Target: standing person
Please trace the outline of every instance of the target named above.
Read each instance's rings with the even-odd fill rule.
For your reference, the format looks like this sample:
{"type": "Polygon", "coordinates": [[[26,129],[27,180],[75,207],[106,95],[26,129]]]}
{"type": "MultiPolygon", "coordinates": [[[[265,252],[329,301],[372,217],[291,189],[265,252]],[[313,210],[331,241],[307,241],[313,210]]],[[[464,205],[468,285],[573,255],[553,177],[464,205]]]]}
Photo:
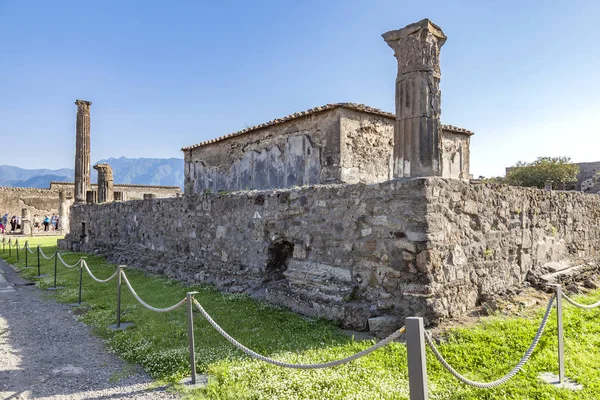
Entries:
{"type": "Polygon", "coordinates": [[[58,215],[54,215],[54,227],[55,231],[58,231],[58,223],[59,219],[58,215]]]}
{"type": "Polygon", "coordinates": [[[3,235],[5,232],[5,227],[3,223],[3,219],[0,219],[0,231],[3,235]]]}
{"type": "Polygon", "coordinates": [[[15,232],[16,228],[16,216],[13,215],[11,218],[10,222],[11,228],[11,232],[15,232]]]}
{"type": "Polygon", "coordinates": [[[48,216],[46,215],[45,215],[43,220],[44,230],[46,233],[49,230],[50,220],[48,216]]]}
{"type": "Polygon", "coordinates": [[[2,222],[5,228],[7,228],[8,224],[8,213],[6,213],[2,218],[2,222]]]}
{"type": "Polygon", "coordinates": [[[35,214],[33,218],[33,224],[35,233],[36,232],[38,232],[40,227],[40,223],[39,218],[37,214],[35,214]]]}
{"type": "Polygon", "coordinates": [[[21,230],[21,216],[17,216],[16,222],[17,228],[17,230],[21,230]]]}

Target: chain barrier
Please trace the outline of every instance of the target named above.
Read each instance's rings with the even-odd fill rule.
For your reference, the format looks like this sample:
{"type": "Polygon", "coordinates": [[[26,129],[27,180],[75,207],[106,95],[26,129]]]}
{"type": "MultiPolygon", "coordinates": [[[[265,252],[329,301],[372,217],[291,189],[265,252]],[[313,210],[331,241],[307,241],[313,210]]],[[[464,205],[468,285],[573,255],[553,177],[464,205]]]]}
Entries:
{"type": "Polygon", "coordinates": [[[31,250],[30,246],[29,245],[27,241],[26,243],[26,247],[30,254],[35,254],[35,251],[31,250]]]}
{"type": "Polygon", "coordinates": [[[497,380],[486,383],[474,381],[463,376],[454,369],[443,357],[433,342],[429,334],[425,330],[425,338],[427,343],[432,350],[437,360],[457,379],[466,384],[474,387],[486,389],[501,385],[509,380],[520,371],[529,359],[536,347],[542,335],[552,309],[553,308],[556,295],[553,295],[549,302],[543,318],[532,343],[524,355],[518,363],[508,374],[497,380]]]}
{"type": "Polygon", "coordinates": [[[63,260],[61,255],[58,252],[56,253],[59,260],[64,266],[68,268],[72,268],[76,267],[81,263],[82,259],[79,259],[76,264],[71,265],[67,263],[63,260]]]}
{"type": "Polygon", "coordinates": [[[297,369],[315,369],[332,367],[344,364],[369,354],[374,351],[388,344],[399,337],[405,332],[404,326],[384,339],[369,348],[348,357],[339,360],[318,364],[292,364],[272,359],[257,353],[241,344],[232,337],[219,326],[203,308],[197,300],[193,298],[193,301],[197,308],[206,319],[213,327],[216,330],[233,345],[247,354],[262,361],[281,367],[297,369]]]}
{"type": "MultiPolygon", "coordinates": [[[[248,348],[236,340],[217,324],[196,299],[192,298],[193,303],[210,325],[234,346],[248,355],[264,362],[281,367],[305,370],[327,368],[342,365],[367,355],[387,345],[402,336],[405,332],[405,326],[399,329],[381,341],[366,349],[345,358],[324,363],[310,364],[296,364],[279,361],[260,354],[248,348]]],[[[428,332],[424,330],[424,338],[436,358],[448,372],[461,382],[474,387],[485,389],[493,388],[505,383],[515,376],[523,367],[527,363],[537,346],[546,326],[557,295],[555,293],[549,301],[543,317],[532,343],[515,367],[508,373],[499,379],[489,382],[479,382],[468,379],[455,370],[444,358],[437,348],[428,332]]],[[[105,279],[100,279],[93,275],[85,260],[81,258],[73,265],[66,263],[58,251],[49,257],[45,255],[42,249],[38,246],[37,250],[47,261],[55,257],[67,268],[73,268],[79,266],[85,269],[91,278],[98,283],[107,283],[119,275],[119,274],[136,300],[147,309],[157,312],[169,312],[175,310],[188,302],[187,297],[172,306],[165,308],[157,308],[149,305],[138,295],[129,281],[125,273],[120,267],[109,277],[105,279]]],[[[581,304],[568,297],[565,293],[561,292],[563,298],[576,307],[584,309],[592,309],[600,306],[600,301],[589,305],[581,304]]],[[[35,254],[27,241],[21,249],[26,249],[31,254],[35,254]]],[[[18,239],[13,245],[9,238],[8,245],[19,249],[18,239]]],[[[2,243],[6,244],[6,239],[2,238],[2,243]]]]}
{"type": "Polygon", "coordinates": [[[582,304],[575,301],[570,298],[563,292],[562,293],[562,297],[568,302],[574,306],[575,306],[582,309],[592,309],[600,306],[600,301],[597,302],[589,305],[582,304]]]}
{"type": "Polygon", "coordinates": [[[38,249],[41,255],[44,259],[49,260],[53,258],[54,258],[54,256],[58,253],[56,252],[51,256],[50,257],[46,256],[41,247],[38,247],[38,249]]]}
{"type": "Polygon", "coordinates": [[[118,269],[109,277],[103,280],[98,278],[95,276],[93,274],[89,268],[85,260],[81,259],[80,261],[82,266],[93,280],[99,283],[106,283],[116,277],[118,273],[118,269]]]}
{"type": "Polygon", "coordinates": [[[178,308],[184,304],[188,300],[185,298],[174,305],[166,308],[158,308],[151,306],[141,299],[135,291],[129,281],[124,271],[121,271],[122,277],[124,281],[128,287],[130,291],[137,301],[141,304],[146,308],[152,311],[159,312],[169,312],[174,310],[178,308]]]}

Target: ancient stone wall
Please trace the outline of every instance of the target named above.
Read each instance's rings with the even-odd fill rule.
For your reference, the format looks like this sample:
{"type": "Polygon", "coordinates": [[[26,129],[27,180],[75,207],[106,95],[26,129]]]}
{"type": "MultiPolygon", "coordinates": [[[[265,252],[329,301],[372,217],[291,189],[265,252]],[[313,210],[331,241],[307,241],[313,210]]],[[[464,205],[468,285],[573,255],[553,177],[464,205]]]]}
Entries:
{"type": "Polygon", "coordinates": [[[54,214],[58,215],[59,199],[59,192],[46,189],[24,188],[0,187],[0,211],[1,215],[8,213],[9,217],[16,216],[21,216],[22,208],[29,208],[31,217],[37,214],[41,216],[54,214]]]}
{"type": "Polygon", "coordinates": [[[368,185],[328,185],[284,190],[239,192],[223,195],[212,194],[169,199],[154,199],[102,205],[78,205],[72,208],[70,237],[60,246],[88,251],[99,251],[115,261],[138,266],[182,280],[212,283],[225,290],[252,294],[304,314],[339,320],[346,326],[366,330],[368,318],[383,316],[401,317],[420,314],[432,322],[461,314],[485,299],[522,284],[531,273],[541,273],[557,262],[568,263],[596,257],[600,248],[600,196],[573,192],[562,192],[492,185],[474,185],[458,180],[439,178],[419,178],[368,185]]]}
{"type": "Polygon", "coordinates": [[[569,191],[553,191],[498,185],[473,185],[455,180],[433,179],[428,181],[427,195],[428,221],[428,251],[423,257],[427,258],[432,291],[440,300],[432,303],[434,314],[444,317],[459,315],[477,304],[480,300],[519,285],[527,279],[529,274],[538,274],[580,262],[586,258],[596,262],[600,245],[600,196],[569,191]]]}
{"type": "MultiPolygon", "coordinates": [[[[113,184],[114,198],[117,201],[122,201],[143,199],[146,194],[153,195],[158,198],[164,198],[175,197],[181,195],[181,188],[176,186],[157,186],[149,185],[127,184],[113,184]]],[[[55,191],[66,190],[69,196],[73,193],[74,187],[74,183],[70,182],[51,182],[50,189],[55,191]]],[[[98,184],[92,184],[90,190],[97,192],[98,190],[98,184]]]]}
{"type": "Polygon", "coordinates": [[[257,191],[182,197],[174,199],[157,199],[100,205],[77,205],[71,209],[71,235],[63,247],[70,248],[70,244],[85,251],[100,251],[115,261],[138,266],[182,280],[212,283],[228,291],[249,293],[307,315],[320,316],[341,321],[347,326],[366,330],[368,317],[382,315],[410,315],[426,309],[427,277],[417,272],[422,266],[418,255],[424,239],[426,208],[423,180],[400,183],[390,182],[378,185],[326,185],[308,188],[262,192],[257,191]]]}

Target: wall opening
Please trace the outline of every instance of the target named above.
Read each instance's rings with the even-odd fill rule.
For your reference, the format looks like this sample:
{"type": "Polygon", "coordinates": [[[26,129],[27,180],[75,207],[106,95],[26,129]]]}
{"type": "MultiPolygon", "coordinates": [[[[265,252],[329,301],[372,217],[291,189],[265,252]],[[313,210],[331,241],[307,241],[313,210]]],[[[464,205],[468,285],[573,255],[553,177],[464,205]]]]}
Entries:
{"type": "Polygon", "coordinates": [[[292,256],[294,245],[287,241],[283,240],[271,244],[269,247],[269,259],[266,266],[265,282],[281,280],[285,278],[283,274],[288,266],[288,259],[292,256]]]}

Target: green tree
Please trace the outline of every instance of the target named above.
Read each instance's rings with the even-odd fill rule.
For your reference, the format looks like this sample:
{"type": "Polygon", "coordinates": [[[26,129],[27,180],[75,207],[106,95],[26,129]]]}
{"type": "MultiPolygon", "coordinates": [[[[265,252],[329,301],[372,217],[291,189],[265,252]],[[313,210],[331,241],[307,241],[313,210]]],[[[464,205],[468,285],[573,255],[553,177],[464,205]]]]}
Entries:
{"type": "Polygon", "coordinates": [[[577,175],[579,172],[579,165],[571,163],[570,157],[540,157],[531,163],[519,162],[513,166],[511,170],[506,175],[505,182],[510,185],[543,188],[546,181],[552,181],[554,189],[559,184],[563,184],[577,181],[577,175]]]}

